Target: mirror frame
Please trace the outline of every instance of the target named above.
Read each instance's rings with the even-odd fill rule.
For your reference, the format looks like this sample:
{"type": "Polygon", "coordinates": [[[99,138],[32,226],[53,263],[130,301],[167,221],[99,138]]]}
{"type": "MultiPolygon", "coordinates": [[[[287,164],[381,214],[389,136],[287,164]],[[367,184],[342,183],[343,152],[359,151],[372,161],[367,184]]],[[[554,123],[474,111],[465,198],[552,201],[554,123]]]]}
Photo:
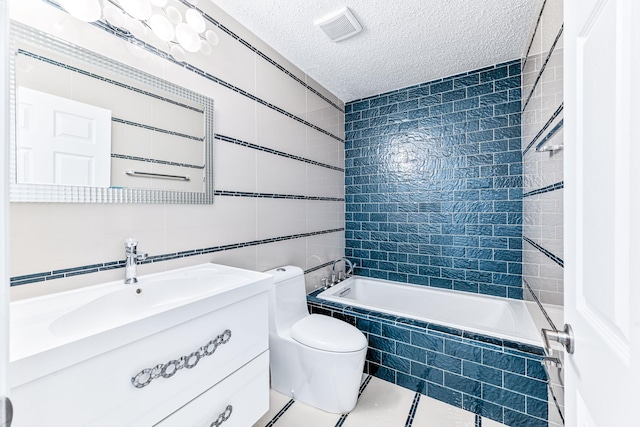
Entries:
{"type": "Polygon", "coordinates": [[[137,69],[106,57],[15,21],[11,21],[10,26],[9,90],[10,98],[10,128],[9,193],[11,202],[99,203],[130,203],[211,204],[214,199],[214,103],[212,99],[137,69]],[[42,47],[69,57],[87,62],[111,72],[122,75],[126,78],[203,105],[205,121],[205,170],[205,192],[186,192],[162,190],[126,188],[69,186],[65,185],[30,184],[17,182],[17,165],[16,148],[17,144],[16,89],[16,67],[17,41],[22,41],[42,47]]]}

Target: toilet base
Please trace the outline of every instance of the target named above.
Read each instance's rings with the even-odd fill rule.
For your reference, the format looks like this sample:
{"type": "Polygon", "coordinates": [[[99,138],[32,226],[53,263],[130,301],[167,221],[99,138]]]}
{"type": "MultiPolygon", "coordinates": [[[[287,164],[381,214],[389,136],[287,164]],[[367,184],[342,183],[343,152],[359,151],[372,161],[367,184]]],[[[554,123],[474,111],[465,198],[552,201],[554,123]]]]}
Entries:
{"type": "Polygon", "coordinates": [[[367,347],[355,352],[340,353],[324,351],[305,346],[291,339],[271,335],[270,340],[271,366],[271,387],[276,391],[306,404],[327,412],[341,414],[350,412],[356,404],[363,371],[367,347]]]}

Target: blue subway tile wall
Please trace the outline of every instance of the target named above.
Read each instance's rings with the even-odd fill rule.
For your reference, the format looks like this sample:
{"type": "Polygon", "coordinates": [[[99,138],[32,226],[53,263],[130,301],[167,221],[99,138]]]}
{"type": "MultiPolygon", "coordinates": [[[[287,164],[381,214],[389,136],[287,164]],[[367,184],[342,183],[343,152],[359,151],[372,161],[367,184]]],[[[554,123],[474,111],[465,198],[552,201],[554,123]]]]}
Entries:
{"type": "Polygon", "coordinates": [[[544,352],[542,348],[401,317],[393,316],[318,299],[319,290],[308,296],[309,312],[328,315],[354,325],[366,335],[369,343],[365,367],[366,373],[422,394],[510,426],[547,426],[548,414],[547,394],[548,378],[545,370],[541,363],[544,352]]]}
{"type": "Polygon", "coordinates": [[[520,59],[352,102],[346,105],[345,128],[346,256],[357,260],[360,275],[430,286],[518,299],[522,299],[522,195],[521,108],[521,70],[520,59]]]}

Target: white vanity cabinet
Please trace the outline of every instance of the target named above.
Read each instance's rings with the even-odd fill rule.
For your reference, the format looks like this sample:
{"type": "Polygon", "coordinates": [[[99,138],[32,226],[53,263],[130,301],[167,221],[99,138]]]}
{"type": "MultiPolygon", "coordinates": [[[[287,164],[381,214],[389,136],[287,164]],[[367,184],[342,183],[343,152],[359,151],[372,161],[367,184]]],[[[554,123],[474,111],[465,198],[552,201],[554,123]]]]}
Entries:
{"type": "Polygon", "coordinates": [[[268,288],[272,282],[270,276],[262,274],[261,283],[249,285],[251,289],[238,289],[234,298],[230,298],[229,290],[120,327],[51,349],[44,354],[57,359],[62,364],[55,370],[56,361],[37,353],[31,360],[15,361],[16,374],[11,396],[15,407],[14,427],[29,427],[42,425],[72,427],[156,426],[207,427],[212,425],[245,427],[253,424],[268,410],[269,382],[268,331],[268,288]],[[137,388],[132,380],[143,369],[153,369],[159,365],[166,366],[165,376],[140,374],[137,388]],[[27,373],[30,364],[52,365],[39,368],[37,375],[27,373]],[[188,367],[176,369],[182,356],[186,358],[188,367]],[[112,343],[107,351],[95,350],[105,346],[103,340],[112,343]],[[136,333],[144,335],[133,339],[136,333]],[[166,321],[167,316],[174,321],[166,321]]]}

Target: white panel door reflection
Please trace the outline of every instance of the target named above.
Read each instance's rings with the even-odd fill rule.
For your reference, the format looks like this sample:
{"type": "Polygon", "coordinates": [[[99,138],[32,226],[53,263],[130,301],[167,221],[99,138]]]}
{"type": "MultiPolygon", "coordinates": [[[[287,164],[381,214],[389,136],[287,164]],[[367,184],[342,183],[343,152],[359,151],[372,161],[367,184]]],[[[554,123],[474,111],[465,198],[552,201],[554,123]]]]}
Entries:
{"type": "Polygon", "coordinates": [[[111,111],[91,105],[37,91],[24,87],[18,87],[17,96],[17,183],[110,187],[111,131],[111,111]]]}

